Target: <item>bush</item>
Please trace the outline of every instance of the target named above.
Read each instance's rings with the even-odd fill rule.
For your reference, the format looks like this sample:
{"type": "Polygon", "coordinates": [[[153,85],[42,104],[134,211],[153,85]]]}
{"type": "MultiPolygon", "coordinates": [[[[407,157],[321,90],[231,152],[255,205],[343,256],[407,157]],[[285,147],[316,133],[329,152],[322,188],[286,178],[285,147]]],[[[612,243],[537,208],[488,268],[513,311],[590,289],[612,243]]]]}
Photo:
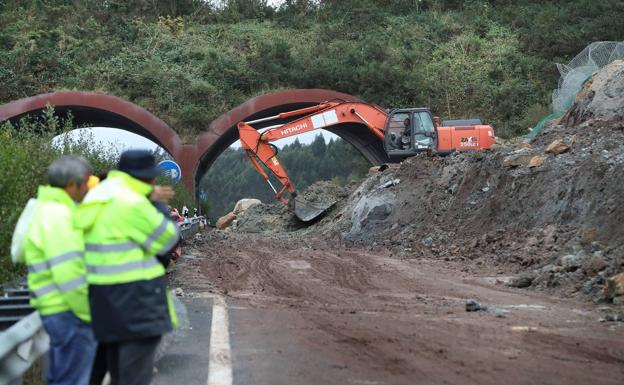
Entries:
{"type": "Polygon", "coordinates": [[[63,120],[55,115],[53,108],[48,106],[41,116],[29,119],[22,119],[18,124],[5,123],[0,126],[0,203],[0,274],[0,282],[6,282],[26,273],[23,265],[13,265],[10,258],[10,244],[15,225],[28,199],[36,196],[38,186],[45,183],[47,166],[55,159],[64,154],[77,154],[87,157],[96,172],[111,169],[118,154],[111,149],[107,150],[91,146],[92,138],[88,136],[62,136],[53,141],[56,135],[68,132],[73,129],[71,116],[63,120]]]}

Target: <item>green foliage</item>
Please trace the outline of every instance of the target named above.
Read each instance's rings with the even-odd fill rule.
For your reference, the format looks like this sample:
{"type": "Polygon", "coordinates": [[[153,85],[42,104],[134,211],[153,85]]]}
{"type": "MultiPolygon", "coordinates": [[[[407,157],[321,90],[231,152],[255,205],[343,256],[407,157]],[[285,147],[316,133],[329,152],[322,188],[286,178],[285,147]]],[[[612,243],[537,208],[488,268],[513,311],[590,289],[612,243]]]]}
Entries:
{"type": "Polygon", "coordinates": [[[79,154],[85,156],[96,170],[107,170],[111,168],[117,153],[103,149],[95,149],[89,136],[74,137],[66,136],[57,138],[53,144],[52,138],[73,128],[71,117],[62,119],[55,115],[53,108],[49,107],[39,117],[25,118],[15,125],[7,122],[0,126],[0,192],[0,219],[0,282],[6,282],[25,272],[23,266],[13,265],[10,260],[10,246],[13,230],[19,216],[28,199],[36,196],[37,186],[45,183],[47,166],[55,159],[64,154],[79,154]]]}
{"type": "MultiPolygon", "coordinates": [[[[343,185],[351,181],[361,179],[366,173],[370,165],[357,151],[354,147],[341,139],[333,140],[326,144],[322,136],[318,135],[310,145],[302,145],[297,141],[281,149],[278,156],[296,187],[300,191],[320,180],[330,180],[339,185],[343,185]]],[[[216,219],[233,209],[238,200],[244,198],[256,198],[268,203],[275,201],[274,193],[251,164],[245,153],[240,149],[229,148],[216,161],[201,181],[200,186],[206,193],[210,206],[209,217],[216,219]]],[[[277,187],[279,183],[276,179],[272,179],[273,185],[277,187]]]]}

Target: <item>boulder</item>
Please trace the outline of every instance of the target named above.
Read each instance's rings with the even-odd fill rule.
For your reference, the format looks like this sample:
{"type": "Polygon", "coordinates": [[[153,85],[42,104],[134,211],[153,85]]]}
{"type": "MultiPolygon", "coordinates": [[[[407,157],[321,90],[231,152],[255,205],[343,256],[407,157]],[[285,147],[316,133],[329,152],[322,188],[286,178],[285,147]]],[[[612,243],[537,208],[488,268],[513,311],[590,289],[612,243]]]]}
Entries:
{"type": "Polygon", "coordinates": [[[473,299],[469,299],[466,301],[465,308],[466,312],[486,311],[495,310],[482,305],[475,300],[473,299]]]}
{"type": "Polygon", "coordinates": [[[235,215],[239,215],[250,207],[254,205],[262,203],[261,202],[261,201],[257,199],[245,198],[244,199],[240,199],[236,204],[234,210],[231,212],[235,215]]]}
{"type": "Polygon", "coordinates": [[[215,225],[217,229],[222,230],[223,230],[230,226],[237,216],[232,212],[230,212],[224,216],[218,219],[218,220],[215,225]]]}
{"type": "Polygon", "coordinates": [[[533,156],[530,160],[528,166],[531,168],[540,166],[544,163],[545,159],[545,157],[543,156],[533,156]]]}
{"type": "Polygon", "coordinates": [[[543,231],[544,239],[543,237],[543,242],[545,246],[551,246],[555,244],[557,240],[558,236],[557,233],[558,229],[556,225],[550,225],[546,226],[543,231]]]}
{"type": "Polygon", "coordinates": [[[595,228],[590,228],[588,229],[583,229],[580,235],[581,237],[580,241],[582,245],[591,245],[598,237],[598,230],[595,228]]]}
{"type": "Polygon", "coordinates": [[[605,298],[612,301],[614,298],[624,296],[624,272],[616,275],[608,279],[604,287],[603,292],[605,298]]]}
{"type": "Polygon", "coordinates": [[[588,259],[584,264],[583,268],[588,276],[594,275],[603,270],[608,266],[607,263],[602,256],[598,255],[594,255],[588,259]]]}
{"type": "Polygon", "coordinates": [[[551,153],[555,155],[558,155],[566,152],[570,150],[570,146],[560,140],[556,140],[552,142],[552,143],[548,145],[545,151],[547,153],[551,153]]]}
{"type": "Polygon", "coordinates": [[[585,261],[585,255],[578,253],[580,254],[573,254],[565,255],[560,258],[559,263],[566,271],[574,271],[583,265],[585,261]]]}
{"type": "Polygon", "coordinates": [[[503,166],[508,167],[528,166],[531,162],[531,159],[535,156],[531,155],[525,155],[514,155],[507,157],[503,160],[503,166]]]}
{"type": "Polygon", "coordinates": [[[509,284],[507,285],[511,287],[522,288],[530,287],[533,282],[537,277],[537,275],[533,273],[525,273],[510,280],[509,284]]]}

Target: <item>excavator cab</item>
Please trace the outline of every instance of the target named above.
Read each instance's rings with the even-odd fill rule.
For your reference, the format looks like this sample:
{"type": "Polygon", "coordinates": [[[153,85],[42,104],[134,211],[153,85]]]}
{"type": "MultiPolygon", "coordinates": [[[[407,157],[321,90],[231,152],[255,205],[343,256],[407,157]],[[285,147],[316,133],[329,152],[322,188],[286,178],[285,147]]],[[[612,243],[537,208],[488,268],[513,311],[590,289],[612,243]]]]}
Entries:
{"type": "Polygon", "coordinates": [[[430,111],[426,109],[418,108],[412,109],[398,109],[390,111],[386,125],[384,141],[384,146],[387,153],[390,158],[403,158],[415,155],[421,152],[434,150],[437,145],[437,132],[430,111]]]}

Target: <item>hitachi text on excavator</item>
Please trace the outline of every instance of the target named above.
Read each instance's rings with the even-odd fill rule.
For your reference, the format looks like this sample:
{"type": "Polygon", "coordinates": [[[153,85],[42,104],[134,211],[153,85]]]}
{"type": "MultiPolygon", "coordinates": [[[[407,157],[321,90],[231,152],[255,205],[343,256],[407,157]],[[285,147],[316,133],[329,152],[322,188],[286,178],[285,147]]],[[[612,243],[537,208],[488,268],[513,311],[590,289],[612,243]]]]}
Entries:
{"type": "Polygon", "coordinates": [[[369,130],[382,144],[389,161],[396,162],[422,152],[444,155],[455,151],[478,150],[489,149],[494,143],[494,131],[491,126],[482,124],[479,119],[441,121],[426,108],[401,108],[387,111],[375,105],[359,102],[328,101],[314,106],[281,113],[277,115],[245,122],[239,122],[237,126],[242,147],[257,170],[275,193],[277,198],[286,204],[293,203],[295,214],[299,219],[305,222],[315,219],[330,207],[332,203],[322,204],[312,204],[297,197],[297,190],[283,167],[277,158],[277,147],[270,142],[318,129],[336,128],[343,124],[360,124],[363,130],[369,130]],[[276,120],[283,120],[293,119],[286,123],[265,127],[263,133],[253,126],[276,120]],[[261,164],[265,165],[275,176],[282,186],[279,190],[274,187],[261,164]],[[285,197],[287,191],[290,195],[290,200],[285,197]]]}

